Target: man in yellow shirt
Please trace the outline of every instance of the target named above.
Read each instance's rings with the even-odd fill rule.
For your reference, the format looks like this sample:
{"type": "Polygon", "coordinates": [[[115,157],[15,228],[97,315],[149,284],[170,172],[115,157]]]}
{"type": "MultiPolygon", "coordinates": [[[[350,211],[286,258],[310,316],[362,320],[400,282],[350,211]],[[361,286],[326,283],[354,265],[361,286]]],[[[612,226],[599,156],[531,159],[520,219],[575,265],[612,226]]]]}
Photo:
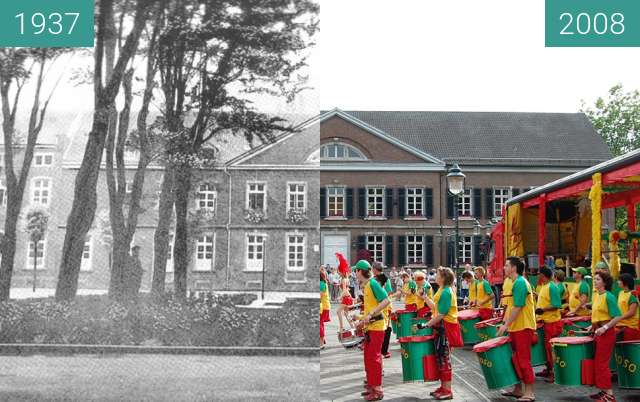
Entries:
{"type": "Polygon", "coordinates": [[[505,276],[503,283],[501,301],[501,305],[504,309],[503,314],[503,319],[509,316],[510,309],[512,302],[512,293],[511,295],[512,290],[513,282],[511,278],[507,276],[505,276]]]}
{"type": "Polygon", "coordinates": [[[571,293],[569,299],[569,311],[568,315],[573,316],[590,316],[591,312],[586,307],[591,298],[591,291],[590,287],[584,277],[588,274],[587,268],[581,267],[577,268],[572,268],[576,284],[571,293]]]}
{"type": "Polygon", "coordinates": [[[553,273],[548,267],[544,266],[539,271],[538,279],[539,289],[535,312],[539,321],[543,322],[545,348],[547,359],[546,369],[535,376],[546,377],[546,382],[552,383],[554,379],[553,374],[553,361],[550,340],[558,336],[562,333],[563,327],[560,310],[561,308],[561,302],[560,293],[558,288],[552,279],[553,273]]]}
{"type": "Polygon", "coordinates": [[[484,268],[478,265],[474,270],[476,280],[470,285],[473,289],[472,292],[475,296],[475,300],[471,302],[471,306],[475,309],[479,311],[481,320],[483,321],[492,318],[493,314],[493,301],[494,297],[493,292],[489,283],[485,278],[486,272],[484,268]]]}
{"type": "Polygon", "coordinates": [[[508,331],[513,351],[514,361],[520,376],[521,383],[516,385],[512,391],[503,393],[504,396],[512,396],[517,397],[519,401],[535,401],[533,384],[535,379],[531,362],[531,346],[536,326],[534,301],[532,288],[528,281],[522,276],[525,269],[524,263],[517,257],[509,257],[505,264],[505,274],[512,279],[513,283],[511,292],[513,301],[509,313],[505,318],[505,323],[497,330],[497,336],[501,336],[508,331]]]}

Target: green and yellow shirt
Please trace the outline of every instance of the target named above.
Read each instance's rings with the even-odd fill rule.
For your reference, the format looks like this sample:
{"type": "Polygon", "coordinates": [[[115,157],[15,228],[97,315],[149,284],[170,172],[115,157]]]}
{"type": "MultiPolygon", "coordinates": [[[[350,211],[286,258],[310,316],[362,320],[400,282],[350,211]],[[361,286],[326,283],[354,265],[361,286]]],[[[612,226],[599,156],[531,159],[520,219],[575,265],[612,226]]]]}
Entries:
{"type": "Polygon", "coordinates": [[[613,318],[621,315],[621,313],[616,300],[612,293],[608,291],[594,294],[592,305],[591,320],[593,324],[597,324],[607,322],[613,318]]]}
{"type": "MultiPolygon", "coordinates": [[[[629,291],[625,291],[621,290],[618,295],[618,306],[620,310],[622,315],[626,314],[629,310],[632,304],[636,304],[638,307],[638,299],[629,291]]],[[[631,328],[638,329],[640,324],[640,309],[636,307],[636,311],[634,315],[626,319],[622,320],[618,322],[617,327],[626,327],[631,328]]]]}
{"type": "MultiPolygon", "coordinates": [[[[586,281],[582,280],[581,282],[574,287],[569,299],[569,306],[572,311],[580,305],[580,295],[586,295],[588,300],[590,299],[591,293],[590,287],[586,281]]],[[[581,316],[586,316],[590,315],[589,310],[584,307],[576,311],[576,315],[581,316]]]]}
{"type": "Polygon", "coordinates": [[[559,288],[552,281],[543,285],[541,285],[539,290],[536,307],[539,308],[544,308],[553,307],[558,308],[555,310],[547,311],[537,317],[539,319],[546,323],[553,323],[559,321],[561,318],[560,307],[561,309],[561,301],[559,288]]]}
{"type": "Polygon", "coordinates": [[[330,310],[331,309],[329,292],[327,284],[323,281],[321,279],[320,284],[320,311],[330,310]]]}
{"type": "Polygon", "coordinates": [[[515,332],[527,329],[536,330],[535,310],[532,289],[530,284],[523,276],[518,276],[514,282],[513,280],[512,295],[513,301],[512,307],[520,307],[521,309],[515,320],[510,324],[509,329],[510,332],[515,332]]]}
{"type": "Polygon", "coordinates": [[[443,319],[445,321],[453,324],[458,323],[457,314],[458,311],[457,306],[457,301],[452,292],[451,287],[447,286],[448,287],[440,287],[434,296],[434,302],[437,308],[438,314],[444,316],[443,319]]]}
{"type": "MultiPolygon", "coordinates": [[[[364,288],[364,315],[370,314],[377,306],[380,303],[387,299],[388,295],[384,288],[379,283],[374,277],[367,282],[364,288]]],[[[376,331],[374,330],[384,331],[386,328],[385,320],[378,320],[367,325],[367,330],[376,331]]]]}

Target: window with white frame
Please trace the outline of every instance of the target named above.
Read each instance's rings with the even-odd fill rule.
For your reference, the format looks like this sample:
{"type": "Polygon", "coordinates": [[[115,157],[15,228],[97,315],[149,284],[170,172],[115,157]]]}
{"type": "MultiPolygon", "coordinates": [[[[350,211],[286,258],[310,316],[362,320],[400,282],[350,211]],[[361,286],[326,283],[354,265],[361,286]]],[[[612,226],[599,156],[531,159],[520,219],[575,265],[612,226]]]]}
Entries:
{"type": "Polygon", "coordinates": [[[384,214],[384,187],[367,187],[367,216],[382,217],[384,214]]]}
{"type": "Polygon", "coordinates": [[[212,271],[214,264],[214,238],[215,238],[213,234],[206,234],[198,237],[196,245],[196,260],[195,262],[194,271],[212,271]]]}
{"type": "Polygon", "coordinates": [[[37,270],[44,269],[44,261],[45,255],[46,239],[43,239],[37,242],[37,252],[33,241],[29,241],[28,244],[27,262],[26,263],[25,269],[33,269],[35,262],[37,270]]]}
{"type": "Polygon", "coordinates": [[[473,264],[473,244],[471,236],[461,236],[460,239],[461,244],[460,247],[460,251],[459,262],[467,264],[465,263],[473,264]]]}
{"type": "Polygon", "coordinates": [[[256,271],[262,271],[264,266],[264,251],[265,235],[259,234],[248,234],[247,237],[246,264],[246,269],[256,271]]]}
{"type": "Polygon", "coordinates": [[[463,217],[473,216],[473,195],[472,197],[473,189],[471,188],[465,188],[463,193],[458,196],[458,216],[463,217]]]}
{"type": "Polygon", "coordinates": [[[305,183],[288,183],[287,188],[287,210],[306,210],[306,187],[305,183]]]}
{"type": "Polygon", "coordinates": [[[508,199],[511,198],[511,187],[495,187],[493,190],[493,194],[494,216],[498,217],[502,215],[502,210],[503,206],[505,206],[508,199]]]}
{"type": "Polygon", "coordinates": [[[302,234],[287,234],[287,269],[290,271],[301,271],[305,269],[305,236],[302,234]]]}
{"type": "Polygon", "coordinates": [[[51,179],[47,178],[34,178],[32,181],[32,195],[31,199],[33,204],[49,205],[50,201],[51,187],[51,179]]]}
{"type": "Polygon", "coordinates": [[[326,144],[321,146],[321,150],[320,154],[321,160],[325,160],[329,159],[334,160],[363,160],[367,158],[357,149],[353,146],[341,143],[332,143],[330,144],[326,144]]]}
{"type": "Polygon", "coordinates": [[[407,216],[423,216],[423,204],[424,188],[406,188],[406,206],[407,216]]]}
{"type": "Polygon", "coordinates": [[[35,154],[34,159],[34,165],[37,167],[49,167],[53,165],[53,154],[37,153],[39,154],[35,154]]]}
{"type": "Polygon", "coordinates": [[[126,194],[131,194],[133,191],[133,181],[132,179],[130,180],[126,180],[125,185],[125,190],[126,194]]]}
{"type": "Polygon", "coordinates": [[[85,238],[85,242],[83,246],[83,249],[80,270],[83,271],[91,271],[92,267],[92,236],[88,234],[85,238]]]}
{"type": "Polygon", "coordinates": [[[216,202],[217,198],[217,192],[215,188],[212,184],[204,183],[199,185],[196,200],[198,209],[202,210],[215,211],[216,202]]]}
{"type": "Polygon", "coordinates": [[[373,261],[382,263],[384,260],[384,235],[367,235],[366,240],[366,247],[369,252],[371,257],[373,261]]]}
{"type": "Polygon", "coordinates": [[[266,211],[266,184],[259,182],[251,182],[247,184],[247,209],[259,211],[266,211]]]}
{"type": "Polygon", "coordinates": [[[407,256],[406,260],[408,264],[415,265],[423,265],[423,237],[415,235],[408,235],[407,238],[407,256]]]}
{"type": "Polygon", "coordinates": [[[167,251],[167,255],[166,272],[174,272],[173,251],[174,238],[174,234],[172,233],[170,234],[169,234],[167,251]]]}
{"type": "Polygon", "coordinates": [[[345,187],[327,187],[327,197],[328,217],[343,217],[345,209],[345,187]]]}

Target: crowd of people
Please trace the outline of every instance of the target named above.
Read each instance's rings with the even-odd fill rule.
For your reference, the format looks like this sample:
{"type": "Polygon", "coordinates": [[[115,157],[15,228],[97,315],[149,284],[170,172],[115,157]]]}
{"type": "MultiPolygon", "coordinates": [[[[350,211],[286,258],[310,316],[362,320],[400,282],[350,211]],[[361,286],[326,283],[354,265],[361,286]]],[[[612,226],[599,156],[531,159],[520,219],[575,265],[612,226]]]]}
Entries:
{"type": "Polygon", "coordinates": [[[437,360],[440,377],[440,386],[430,394],[437,400],[453,399],[450,349],[463,346],[458,317],[459,307],[477,310],[481,320],[501,317],[502,322],[497,331],[497,336],[508,335],[513,352],[515,369],[521,382],[502,394],[523,402],[535,401],[534,380],[537,375],[550,383],[554,382],[553,361],[550,341],[563,333],[563,317],[589,317],[592,325],[585,330],[593,335],[594,350],[595,384],[599,391],[590,398],[603,402],[614,401],[609,363],[617,340],[640,340],[640,325],[638,301],[634,291],[634,276],[628,273],[621,274],[617,282],[621,290],[616,298],[612,293],[613,279],[604,263],[597,264],[592,289],[587,279],[591,271],[583,267],[571,268],[576,285],[569,291],[563,268],[555,270],[544,266],[539,269],[535,289],[527,279],[524,262],[519,257],[509,257],[503,266],[503,280],[488,282],[486,268],[467,265],[461,275],[462,281],[458,290],[454,273],[450,268],[442,267],[425,272],[417,270],[392,268],[385,274],[381,263],[362,260],[349,269],[342,266],[333,299],[328,292],[328,284],[334,285],[333,268],[328,275],[325,267],[321,267],[321,348],[324,344],[324,323],[329,319],[330,299],[339,302],[340,333],[348,324],[351,329],[360,326],[366,334],[364,344],[365,389],[362,394],[367,401],[383,399],[382,376],[382,358],[389,358],[391,300],[403,300],[405,309],[413,309],[421,316],[429,318],[428,322],[419,328],[430,327],[434,329],[437,360]],[[545,370],[534,374],[531,358],[531,346],[537,338],[536,329],[542,326],[547,360],[545,370]],[[348,312],[358,305],[362,311],[355,322],[349,318],[348,312]]]}

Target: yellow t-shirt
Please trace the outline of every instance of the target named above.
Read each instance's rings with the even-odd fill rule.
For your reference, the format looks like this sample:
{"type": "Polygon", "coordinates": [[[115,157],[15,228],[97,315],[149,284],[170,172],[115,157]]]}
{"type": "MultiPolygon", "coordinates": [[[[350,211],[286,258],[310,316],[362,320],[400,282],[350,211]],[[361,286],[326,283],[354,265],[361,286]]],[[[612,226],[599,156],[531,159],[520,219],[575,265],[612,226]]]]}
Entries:
{"type": "Polygon", "coordinates": [[[415,294],[411,292],[412,288],[412,286],[414,291],[415,289],[415,283],[411,279],[410,281],[404,284],[402,289],[405,296],[405,304],[417,304],[417,298],[415,294]]]}
{"type": "Polygon", "coordinates": [[[472,303],[477,301],[476,284],[476,280],[472,280],[469,284],[469,302],[472,303]]]}
{"type": "MultiPolygon", "coordinates": [[[[424,285],[422,290],[420,289],[419,288],[418,293],[422,291],[422,292],[426,291],[426,293],[430,299],[433,299],[433,289],[425,280],[425,285],[424,285]]],[[[424,300],[420,297],[416,295],[416,304],[418,309],[419,309],[423,308],[426,304],[424,300]]]]}
{"type": "MultiPolygon", "coordinates": [[[[638,301],[636,297],[629,291],[623,291],[621,290],[618,295],[618,299],[617,302],[623,316],[630,310],[630,305],[634,303],[638,306],[638,301]]],[[[618,322],[617,327],[625,327],[638,329],[640,324],[640,309],[636,308],[635,314],[629,318],[622,320],[618,322]]]]}
{"type": "Polygon", "coordinates": [[[511,306],[512,307],[521,307],[521,309],[515,320],[510,324],[509,329],[510,332],[515,332],[527,329],[535,330],[536,328],[535,311],[532,288],[528,281],[523,276],[519,276],[514,282],[511,291],[513,300],[511,306]]]}
{"type": "Polygon", "coordinates": [[[482,304],[477,306],[476,309],[483,308],[493,308],[493,296],[491,293],[487,293],[486,288],[490,289],[490,286],[487,280],[477,280],[471,285],[474,289],[475,296],[476,298],[476,302],[479,303],[484,300],[487,300],[482,304]]]}
{"type": "Polygon", "coordinates": [[[328,287],[328,286],[324,281],[320,281],[320,311],[330,310],[331,309],[329,292],[328,287]]]}
{"type": "Polygon", "coordinates": [[[614,317],[621,315],[617,301],[611,292],[605,291],[601,293],[595,293],[593,296],[591,316],[591,320],[593,324],[610,321],[614,317]]]}
{"type": "Polygon", "coordinates": [[[505,277],[503,283],[502,293],[501,300],[501,305],[505,306],[505,317],[508,317],[510,312],[510,308],[512,304],[512,288],[513,282],[510,277],[505,277]]]}
{"type": "MultiPolygon", "coordinates": [[[[376,280],[373,278],[366,283],[363,293],[364,297],[364,315],[367,315],[373,311],[377,306],[381,302],[388,298],[388,294],[376,280]]],[[[373,321],[367,325],[367,330],[374,330],[384,331],[386,328],[386,323],[384,319],[383,320],[373,321]]]]}
{"type": "Polygon", "coordinates": [[[555,307],[559,309],[544,312],[544,313],[536,317],[546,323],[553,323],[558,321],[561,319],[561,315],[560,311],[561,303],[560,295],[557,288],[556,284],[552,283],[546,283],[546,284],[539,286],[539,290],[536,307],[539,308],[555,307]]]}
{"type": "Polygon", "coordinates": [[[457,314],[458,311],[457,306],[457,301],[455,297],[451,288],[452,287],[440,287],[434,296],[434,303],[436,306],[439,315],[444,315],[443,320],[450,323],[458,323],[457,314]]]}
{"type": "MultiPolygon", "coordinates": [[[[569,306],[571,311],[575,310],[576,307],[580,305],[580,294],[586,294],[589,301],[591,291],[586,281],[582,280],[582,281],[574,286],[570,295],[569,300],[569,306]]],[[[576,315],[581,316],[588,316],[592,313],[584,307],[576,311],[576,315]]]]}

